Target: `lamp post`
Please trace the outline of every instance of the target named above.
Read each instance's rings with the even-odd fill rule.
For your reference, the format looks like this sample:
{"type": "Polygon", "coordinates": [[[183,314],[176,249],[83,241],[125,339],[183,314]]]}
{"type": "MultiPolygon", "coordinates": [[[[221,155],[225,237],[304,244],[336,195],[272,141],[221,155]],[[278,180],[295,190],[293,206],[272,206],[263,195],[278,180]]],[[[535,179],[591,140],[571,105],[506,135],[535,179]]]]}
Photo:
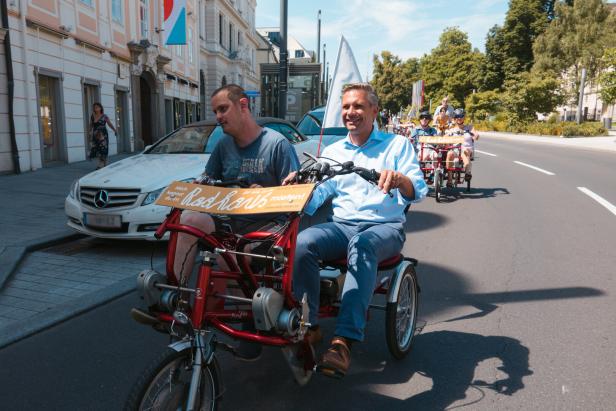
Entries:
{"type": "Polygon", "coordinates": [[[288,0],[281,0],[280,4],[281,10],[280,19],[281,23],[280,32],[280,58],[278,84],[278,117],[285,119],[287,108],[288,69],[287,31],[288,14],[287,10],[288,0]]]}

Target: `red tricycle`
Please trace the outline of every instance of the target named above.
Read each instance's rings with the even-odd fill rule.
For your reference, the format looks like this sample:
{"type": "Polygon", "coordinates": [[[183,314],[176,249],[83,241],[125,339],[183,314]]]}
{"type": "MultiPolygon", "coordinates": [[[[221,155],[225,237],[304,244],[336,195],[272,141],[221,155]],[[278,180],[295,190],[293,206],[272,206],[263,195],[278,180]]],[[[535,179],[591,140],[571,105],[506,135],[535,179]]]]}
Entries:
{"type": "Polygon", "coordinates": [[[465,181],[467,184],[466,191],[470,193],[471,183],[471,177],[465,175],[465,170],[462,164],[461,149],[461,145],[464,141],[464,137],[456,136],[419,136],[419,143],[418,156],[420,160],[420,166],[426,181],[429,185],[433,185],[435,194],[435,198],[437,202],[441,202],[443,194],[443,187],[448,176],[451,172],[451,183],[454,187],[465,181]],[[447,156],[449,152],[453,152],[453,157],[447,162],[447,156]]]}
{"type": "MultiPolygon", "coordinates": [[[[298,211],[289,212],[281,229],[274,232],[253,232],[240,236],[219,232],[207,234],[193,227],[180,224],[181,208],[174,208],[155,233],[160,240],[166,232],[170,232],[165,276],[153,270],[146,270],[138,275],[138,289],[147,306],[146,310],[132,309],[132,316],[138,321],[170,334],[173,342],[144,372],[131,391],[126,404],[126,409],[196,410],[216,410],[222,399],[222,378],[216,355],[217,348],[235,353],[235,348],[216,337],[219,332],[234,339],[281,347],[297,382],[303,384],[308,383],[316,364],[313,349],[304,337],[309,327],[306,296],[299,302],[292,293],[293,267],[296,241],[306,198],[298,211]],[[174,272],[175,248],[179,232],[195,236],[198,240],[200,262],[195,286],[177,280],[174,272]],[[266,252],[258,253],[246,245],[267,242],[266,252]],[[216,257],[222,257],[230,269],[222,271],[215,265],[216,257]],[[214,286],[216,281],[226,281],[226,291],[214,286]],[[259,270],[252,267],[257,259],[263,263],[259,270]],[[252,327],[241,327],[246,322],[252,327]]],[[[385,296],[385,304],[371,304],[369,308],[385,310],[385,336],[389,350],[396,359],[403,358],[410,350],[415,333],[418,308],[419,287],[414,267],[418,261],[399,254],[379,263],[375,294],[385,296]]],[[[335,165],[314,161],[302,167],[297,177],[300,185],[307,183],[307,198],[316,185],[337,175],[355,173],[375,184],[380,176],[376,171],[354,166],[352,162],[335,165]]],[[[320,317],[337,316],[346,265],[346,260],[322,262],[323,268],[337,269],[341,274],[321,277],[320,317]]],[[[217,186],[224,186],[230,183],[213,182],[217,186]]]]}

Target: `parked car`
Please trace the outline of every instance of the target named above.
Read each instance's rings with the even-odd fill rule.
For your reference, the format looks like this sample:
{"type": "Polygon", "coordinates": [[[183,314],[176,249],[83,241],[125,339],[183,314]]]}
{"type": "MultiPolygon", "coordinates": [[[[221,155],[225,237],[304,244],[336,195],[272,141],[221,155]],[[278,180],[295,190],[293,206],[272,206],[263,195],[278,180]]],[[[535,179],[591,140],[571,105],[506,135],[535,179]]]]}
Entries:
{"type": "MultiPolygon", "coordinates": [[[[304,135],[310,139],[317,140],[317,141],[321,139],[321,127],[325,111],[325,106],[321,106],[313,109],[305,114],[299,122],[297,126],[298,130],[304,135]]],[[[322,143],[324,147],[342,138],[347,135],[348,131],[345,127],[335,127],[331,128],[326,128],[323,130],[322,143]]]]}
{"type": "MultiPolygon", "coordinates": [[[[101,238],[130,239],[154,239],[153,234],[169,211],[168,207],[153,204],[163,190],[173,181],[182,181],[191,182],[203,172],[208,159],[214,147],[224,134],[221,127],[214,121],[203,121],[181,127],[147,148],[141,153],[111,164],[99,170],[92,172],[73,182],[65,202],[65,212],[68,218],[67,225],[82,233],[101,238]]],[[[290,123],[284,120],[273,118],[257,118],[257,124],[279,131],[292,143],[302,161],[306,159],[304,151],[316,156],[318,142],[306,138],[290,123]]]]}

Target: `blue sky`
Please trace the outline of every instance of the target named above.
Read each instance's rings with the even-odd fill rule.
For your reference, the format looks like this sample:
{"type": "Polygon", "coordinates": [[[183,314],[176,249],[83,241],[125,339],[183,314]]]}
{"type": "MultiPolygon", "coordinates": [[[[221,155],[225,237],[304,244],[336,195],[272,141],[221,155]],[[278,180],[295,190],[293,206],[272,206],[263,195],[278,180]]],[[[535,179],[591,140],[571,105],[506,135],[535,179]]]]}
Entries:
{"type": "MultiPolygon", "coordinates": [[[[327,59],[330,63],[330,75],[333,70],[341,33],[345,36],[352,48],[356,60],[364,81],[367,73],[371,75],[372,55],[386,49],[403,58],[419,57],[428,52],[437,45],[439,36],[446,27],[456,26],[467,33],[473,46],[484,51],[485,37],[490,27],[503,22],[508,6],[508,0],[463,0],[453,1],[435,0],[429,1],[407,0],[310,0],[288,0],[289,34],[299,40],[308,50],[316,50],[317,40],[317,13],[320,8],[322,13],[321,44],[327,43],[327,59]]],[[[280,0],[257,0],[256,19],[257,27],[279,27],[280,0]]]]}

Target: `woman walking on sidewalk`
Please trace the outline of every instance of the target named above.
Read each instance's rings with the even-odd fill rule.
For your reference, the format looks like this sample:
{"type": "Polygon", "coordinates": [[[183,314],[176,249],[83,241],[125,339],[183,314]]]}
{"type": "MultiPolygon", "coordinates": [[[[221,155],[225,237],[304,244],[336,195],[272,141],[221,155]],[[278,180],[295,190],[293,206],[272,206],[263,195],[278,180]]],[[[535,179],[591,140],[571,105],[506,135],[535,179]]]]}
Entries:
{"type": "Polygon", "coordinates": [[[108,132],[106,127],[108,124],[117,137],[117,131],[106,114],[104,114],[104,108],[100,103],[96,102],[93,105],[93,112],[90,118],[90,128],[92,143],[91,141],[90,159],[98,158],[97,169],[107,166],[107,162],[109,142],[108,132]]]}

